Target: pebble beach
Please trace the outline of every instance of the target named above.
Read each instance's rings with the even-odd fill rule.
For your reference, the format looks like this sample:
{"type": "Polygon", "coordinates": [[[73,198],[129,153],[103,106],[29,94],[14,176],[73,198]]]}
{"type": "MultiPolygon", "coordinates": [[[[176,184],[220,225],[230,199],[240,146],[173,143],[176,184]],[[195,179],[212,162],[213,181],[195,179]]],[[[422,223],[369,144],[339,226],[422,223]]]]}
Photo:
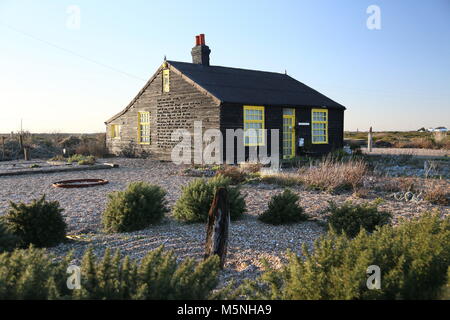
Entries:
{"type": "MultiPolygon", "coordinates": [[[[119,163],[119,168],[112,169],[25,175],[0,177],[0,215],[5,214],[9,206],[9,200],[29,202],[45,194],[48,200],[57,200],[64,209],[63,215],[68,225],[68,233],[73,240],[48,249],[57,256],[65,255],[70,251],[74,252],[75,261],[79,261],[88,246],[92,246],[96,255],[101,256],[106,248],[119,249],[122,254],[134,259],[140,259],[149,251],[162,245],[167,249],[173,249],[177,257],[181,259],[187,258],[202,259],[203,255],[206,232],[204,224],[187,224],[176,221],[168,214],[162,223],[137,232],[108,234],[102,232],[101,215],[106,205],[109,193],[125,189],[128,183],[135,181],[143,181],[163,187],[167,192],[167,200],[170,208],[181,195],[182,187],[195,178],[181,174],[181,168],[173,164],[146,159],[130,159],[116,158],[107,162],[119,163]],[[54,181],[82,178],[97,178],[110,180],[108,184],[91,188],[73,189],[63,189],[51,187],[54,181]]],[[[312,220],[290,225],[275,226],[262,223],[257,218],[267,207],[267,203],[273,195],[282,192],[283,188],[279,186],[259,183],[243,185],[240,190],[246,196],[247,212],[242,219],[232,222],[230,228],[227,262],[221,280],[252,278],[259,274],[263,257],[273,266],[278,268],[284,260],[287,249],[299,253],[303,244],[309,246],[326,231],[323,222],[324,210],[330,200],[340,203],[350,199],[355,202],[368,201],[356,198],[349,194],[333,195],[329,193],[292,188],[300,197],[300,204],[312,220]]],[[[393,213],[395,220],[405,217],[412,217],[435,207],[427,202],[409,203],[387,200],[380,207],[393,213]]],[[[448,206],[439,209],[448,212],[448,206]]]]}

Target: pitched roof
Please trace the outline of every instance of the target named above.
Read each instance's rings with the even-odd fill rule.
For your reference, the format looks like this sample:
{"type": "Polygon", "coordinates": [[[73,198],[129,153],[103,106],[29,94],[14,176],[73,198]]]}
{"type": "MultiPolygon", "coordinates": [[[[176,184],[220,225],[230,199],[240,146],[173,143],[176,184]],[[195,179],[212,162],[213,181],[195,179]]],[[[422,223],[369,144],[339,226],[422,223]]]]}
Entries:
{"type": "Polygon", "coordinates": [[[221,101],[231,103],[259,105],[294,106],[312,106],[345,109],[345,107],[304,84],[285,74],[270,72],[251,70],[217,66],[206,66],[199,64],[171,61],[166,61],[173,67],[221,101]]]}
{"type": "MultiPolygon", "coordinates": [[[[188,79],[200,89],[211,96],[219,102],[223,102],[256,105],[289,106],[312,106],[332,108],[336,108],[345,110],[345,107],[304,84],[285,74],[270,72],[235,68],[218,66],[206,66],[199,64],[171,61],[167,61],[168,64],[188,79]]],[[[161,66],[139,92],[133,100],[129,103],[127,107],[106,121],[105,124],[109,123],[125,113],[131,108],[134,103],[143,93],[161,70],[161,66]]]]}

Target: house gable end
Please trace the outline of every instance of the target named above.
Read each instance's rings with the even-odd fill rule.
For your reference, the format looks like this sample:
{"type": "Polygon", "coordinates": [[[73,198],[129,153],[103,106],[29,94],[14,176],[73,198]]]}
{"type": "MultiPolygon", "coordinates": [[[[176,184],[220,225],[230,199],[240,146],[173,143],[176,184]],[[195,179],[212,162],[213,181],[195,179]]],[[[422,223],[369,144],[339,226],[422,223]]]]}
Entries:
{"type": "MultiPolygon", "coordinates": [[[[147,89],[158,77],[162,71],[166,67],[163,63],[152,76],[138,93],[135,97],[123,110],[112,117],[105,122],[106,125],[110,124],[110,123],[118,118],[127,112],[138,100],[147,89]]],[[[190,84],[199,91],[213,99],[218,106],[221,102],[219,99],[188,77],[169,63],[165,62],[170,71],[174,72],[180,76],[184,80],[190,84]]]]}

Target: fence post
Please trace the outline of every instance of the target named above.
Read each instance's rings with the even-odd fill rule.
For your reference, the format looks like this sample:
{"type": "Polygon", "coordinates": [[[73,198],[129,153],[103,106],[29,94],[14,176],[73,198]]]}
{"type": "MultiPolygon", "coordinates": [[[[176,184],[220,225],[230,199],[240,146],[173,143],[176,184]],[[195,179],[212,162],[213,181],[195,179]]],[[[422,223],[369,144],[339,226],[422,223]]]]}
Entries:
{"type": "Polygon", "coordinates": [[[220,267],[223,269],[225,262],[227,251],[228,237],[228,233],[230,221],[230,214],[227,188],[220,187],[216,191],[211,207],[208,214],[207,232],[205,250],[205,259],[212,255],[218,255],[220,259],[220,267]]]}
{"type": "Polygon", "coordinates": [[[5,137],[3,136],[1,136],[2,148],[2,161],[5,157],[5,137]]]}
{"type": "Polygon", "coordinates": [[[24,147],[23,149],[24,153],[24,159],[25,161],[29,161],[31,160],[30,153],[30,149],[28,147],[24,147]]]}
{"type": "Polygon", "coordinates": [[[372,146],[373,142],[372,135],[372,128],[371,126],[368,134],[368,152],[372,152],[372,146]]]}

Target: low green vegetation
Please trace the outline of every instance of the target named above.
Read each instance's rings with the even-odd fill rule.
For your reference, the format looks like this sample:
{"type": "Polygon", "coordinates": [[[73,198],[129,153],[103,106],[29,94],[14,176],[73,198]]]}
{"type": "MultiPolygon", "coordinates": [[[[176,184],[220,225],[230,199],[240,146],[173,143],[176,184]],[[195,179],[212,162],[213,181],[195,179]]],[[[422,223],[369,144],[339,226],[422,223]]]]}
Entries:
{"type": "Polygon", "coordinates": [[[66,272],[72,258],[70,254],[61,260],[56,261],[54,256],[47,254],[44,250],[32,248],[0,254],[0,300],[11,299],[87,299],[91,300],[110,299],[133,299],[186,300],[190,299],[201,300],[211,297],[212,291],[218,285],[219,259],[215,256],[198,263],[191,259],[178,262],[172,251],[164,251],[162,247],[148,253],[139,263],[126,257],[122,259],[118,251],[112,256],[108,248],[102,259],[97,259],[90,248],[84,254],[81,266],[81,288],[77,290],[69,290],[66,283],[69,276],[66,272]]]}
{"type": "Polygon", "coordinates": [[[18,237],[13,234],[8,228],[6,224],[3,220],[4,219],[0,219],[0,253],[4,252],[5,251],[10,251],[17,247],[19,242],[19,241],[18,237]]]}
{"type": "Polygon", "coordinates": [[[308,220],[308,216],[304,213],[303,208],[298,205],[299,196],[294,193],[290,190],[286,189],[281,194],[275,195],[272,197],[268,205],[268,209],[264,213],[259,216],[259,220],[263,222],[276,225],[292,223],[308,220]]]}
{"type": "Polygon", "coordinates": [[[109,200],[106,208],[102,216],[102,220],[104,227],[107,232],[129,232],[143,229],[153,224],[160,222],[164,218],[165,213],[169,212],[165,198],[166,193],[160,186],[152,185],[142,182],[134,182],[129,184],[126,190],[114,192],[108,195],[109,200]]]}
{"type": "Polygon", "coordinates": [[[231,186],[231,179],[219,175],[207,180],[202,178],[196,179],[183,188],[181,196],[176,203],[173,212],[174,218],[180,221],[192,223],[197,222],[207,222],[208,213],[214,197],[215,192],[219,187],[223,187],[227,189],[230,208],[230,216],[232,220],[236,220],[242,216],[246,210],[245,198],[241,195],[239,187],[235,187],[231,186]]]}
{"type": "Polygon", "coordinates": [[[440,218],[438,214],[428,213],[417,219],[403,223],[397,227],[386,225],[370,234],[366,232],[360,232],[356,238],[352,239],[342,234],[337,234],[333,230],[316,242],[312,251],[303,245],[302,255],[298,256],[291,252],[288,256],[289,262],[279,270],[267,267],[267,271],[257,280],[247,282],[241,289],[241,294],[250,299],[292,299],[296,300],[323,299],[434,299],[440,297],[447,280],[447,272],[450,262],[450,217],[440,218]],[[369,290],[367,286],[367,268],[373,265],[379,266],[381,273],[381,284],[380,289],[369,290]]]}
{"type": "Polygon", "coordinates": [[[46,201],[44,194],[40,199],[32,201],[30,204],[10,202],[10,211],[2,218],[6,227],[14,236],[18,238],[20,247],[26,247],[31,244],[37,247],[49,247],[54,246],[65,240],[67,226],[62,215],[63,209],[61,209],[58,201],[46,201]]]}
{"type": "Polygon", "coordinates": [[[96,160],[94,156],[86,156],[79,154],[75,154],[68,158],[67,161],[70,164],[75,162],[76,163],[80,165],[94,165],[96,162],[96,160]]]}
{"type": "Polygon", "coordinates": [[[368,232],[373,232],[378,227],[389,223],[391,219],[391,214],[388,212],[378,210],[378,201],[359,204],[354,204],[351,202],[345,202],[342,206],[337,206],[334,202],[330,202],[326,212],[330,213],[328,220],[330,227],[339,233],[343,233],[350,237],[355,237],[360,231],[362,229],[368,232]]]}

